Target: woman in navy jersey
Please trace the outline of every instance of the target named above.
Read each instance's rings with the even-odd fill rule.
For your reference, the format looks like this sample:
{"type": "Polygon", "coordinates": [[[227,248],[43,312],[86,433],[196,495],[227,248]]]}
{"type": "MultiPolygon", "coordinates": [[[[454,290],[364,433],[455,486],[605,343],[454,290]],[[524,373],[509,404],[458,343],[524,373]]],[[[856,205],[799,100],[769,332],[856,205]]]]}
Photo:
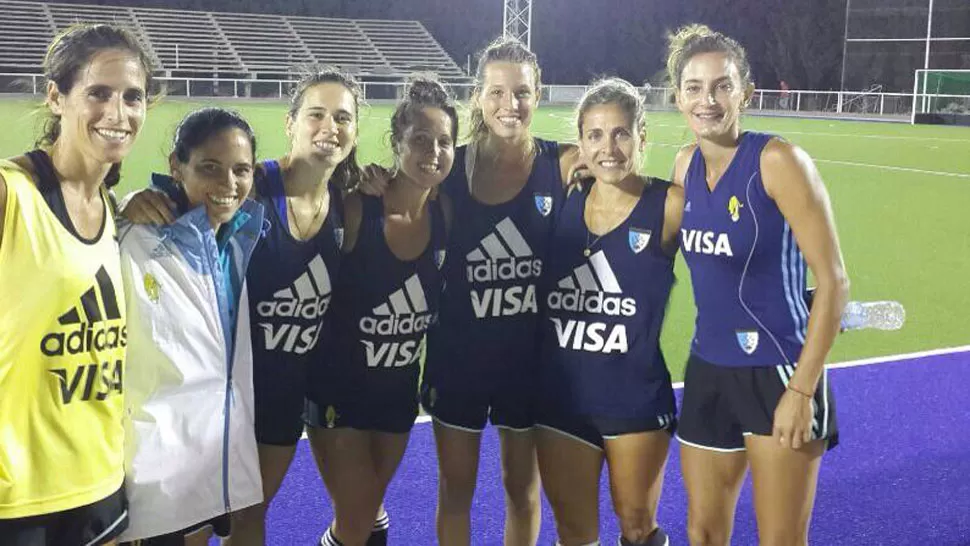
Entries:
{"type": "Polygon", "coordinates": [[[470,143],[457,149],[454,168],[442,187],[452,202],[457,221],[450,236],[444,271],[446,287],[442,296],[438,322],[430,328],[421,395],[422,406],[433,416],[439,464],[437,527],[439,542],[445,546],[470,544],[470,510],[476,482],[482,431],[489,419],[499,432],[506,503],[505,545],[533,545],[537,539],[540,520],[539,483],[533,431],[537,376],[537,285],[543,266],[554,216],[563,196],[563,182],[574,160],[575,148],[532,137],[529,129],[540,95],[540,72],[535,55],[516,40],[500,39],[489,46],[480,56],[472,109],[470,143]]]}
{"type": "Polygon", "coordinates": [[[681,150],[676,157],[673,180],[686,188],[680,245],[691,273],[698,314],[686,373],[684,399],[678,432],[684,477],[689,497],[688,531],[692,545],[729,544],[739,490],[749,464],[751,468],[760,540],[762,544],[806,544],[821,455],[838,441],[832,397],[823,364],[838,332],[840,316],[847,298],[848,284],[827,192],[811,159],[803,150],[775,136],[741,131],[740,115],[754,91],[745,52],[737,42],[702,25],[684,27],[672,38],[667,64],[679,107],[697,141],[681,150]],[[818,284],[810,310],[802,297],[809,268],[818,284]]]}
{"type": "MultiPolygon", "coordinates": [[[[322,365],[325,359],[320,348],[333,285],[341,257],[340,252],[344,233],[341,217],[341,190],[354,186],[360,177],[356,159],[358,108],[362,91],[356,81],[335,69],[322,68],[304,76],[294,90],[284,126],[292,148],[283,158],[262,163],[262,175],[256,178],[254,196],[267,210],[261,241],[256,248],[247,274],[254,358],[255,422],[263,487],[264,503],[233,514],[233,542],[234,546],[265,543],[265,512],[287,473],[303,430],[304,404],[311,367],[322,365]]],[[[122,213],[135,221],[172,222],[172,206],[162,194],[144,190],[131,199],[122,213]]]]}
{"type": "Polygon", "coordinates": [[[371,546],[377,543],[369,540],[384,494],[403,456],[418,409],[419,360],[427,327],[436,320],[450,211],[448,197],[431,195],[451,170],[459,121],[454,102],[440,82],[419,76],[410,83],[391,120],[391,144],[395,158],[395,174],[381,198],[352,193],[345,200],[345,233],[344,256],[335,291],[326,365],[313,373],[307,408],[308,433],[324,480],[333,501],[336,518],[323,537],[324,546],[371,546]]]}
{"type": "MultiPolygon", "coordinates": [[[[440,303],[439,320],[429,329],[421,398],[422,407],[433,416],[439,466],[437,529],[439,542],[445,546],[470,544],[470,510],[477,478],[481,433],[489,420],[499,431],[506,504],[505,545],[533,545],[537,539],[540,521],[539,484],[533,432],[537,378],[537,289],[556,212],[564,197],[563,182],[576,164],[576,147],[534,138],[529,129],[540,96],[540,72],[535,55],[516,39],[498,38],[480,54],[472,104],[469,143],[456,149],[454,167],[441,189],[451,200],[457,222],[450,235],[444,271],[445,289],[440,303]]],[[[381,180],[372,177],[361,187],[372,194],[382,191],[381,180]]]]}
{"type": "Polygon", "coordinates": [[[599,481],[604,459],[608,465],[613,506],[621,525],[620,545],[667,545],[667,536],[657,525],[655,517],[670,438],[675,422],[675,399],[659,340],[667,300],[674,282],[673,266],[683,208],[683,190],[665,181],[638,175],[645,138],[643,102],[636,89],[625,80],[609,79],[594,83],[579,104],[577,117],[581,158],[595,180],[571,186],[557,220],[541,292],[541,383],[537,438],[542,483],[555,514],[560,543],[565,546],[599,544],[599,481]]]}

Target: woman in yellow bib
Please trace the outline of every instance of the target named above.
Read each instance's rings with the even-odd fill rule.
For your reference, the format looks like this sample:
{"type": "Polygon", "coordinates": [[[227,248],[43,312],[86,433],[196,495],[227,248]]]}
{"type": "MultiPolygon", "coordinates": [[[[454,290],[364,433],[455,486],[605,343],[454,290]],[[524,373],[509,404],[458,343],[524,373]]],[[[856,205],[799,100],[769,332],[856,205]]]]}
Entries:
{"type": "Polygon", "coordinates": [[[48,81],[46,102],[51,114],[38,149],[0,163],[0,542],[5,546],[84,546],[110,543],[127,526],[127,506],[122,487],[124,479],[123,378],[127,334],[119,255],[109,188],[117,182],[120,162],[128,154],[145,118],[153,64],[132,34],[109,25],[85,25],[69,28],[51,43],[43,65],[48,81]]]}

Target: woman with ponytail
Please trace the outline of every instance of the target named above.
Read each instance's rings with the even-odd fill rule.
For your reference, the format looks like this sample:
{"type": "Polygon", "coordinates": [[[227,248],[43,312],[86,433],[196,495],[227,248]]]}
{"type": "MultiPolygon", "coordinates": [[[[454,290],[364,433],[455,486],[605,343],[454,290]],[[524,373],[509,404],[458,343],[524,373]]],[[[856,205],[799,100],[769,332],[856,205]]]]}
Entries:
{"type": "Polygon", "coordinates": [[[766,544],[806,545],[822,454],[839,442],[831,389],[823,365],[838,332],[849,284],[826,188],[811,158],[800,148],[776,136],[741,130],[741,115],[754,90],[744,49],[734,40],[701,24],[681,28],[671,39],[667,65],[678,107],[697,140],[677,153],[672,181],[683,187],[686,203],[683,216],[681,249],[690,272],[698,316],[685,376],[684,398],[678,434],[689,503],[688,531],[692,545],[729,545],[739,491],[747,468],[751,468],[760,543],[766,544]],[[810,306],[802,299],[809,269],[818,283],[810,306]]]}
{"type": "Polygon", "coordinates": [[[0,163],[0,455],[0,536],[4,545],[108,544],[128,526],[124,488],[123,380],[125,364],[126,320],[119,253],[109,188],[117,183],[120,163],[130,151],[145,119],[153,70],[152,61],[132,34],[111,25],[78,25],[63,32],[50,44],[43,66],[48,81],[46,103],[51,116],[36,150],[0,163]]]}
{"type": "MultiPolygon", "coordinates": [[[[360,170],[357,165],[358,113],[363,91],[354,78],[330,67],[310,67],[294,88],[284,123],[291,150],[282,158],[263,161],[258,165],[252,197],[266,208],[266,217],[246,275],[250,312],[253,355],[254,418],[264,502],[233,513],[231,545],[238,546],[265,544],[265,515],[288,470],[304,430],[304,405],[312,375],[330,360],[321,348],[335,279],[339,268],[344,232],[342,217],[342,194],[359,183],[360,170]]],[[[149,189],[136,193],[124,202],[122,214],[133,222],[163,224],[173,222],[175,205],[164,193],[149,189]]]]}
{"type": "Polygon", "coordinates": [[[442,288],[446,238],[451,219],[450,201],[435,191],[451,170],[459,122],[453,99],[439,81],[419,76],[411,80],[391,119],[390,139],[395,161],[395,172],[381,198],[352,193],[345,200],[345,236],[342,263],[333,302],[331,335],[327,344],[327,363],[313,380],[307,408],[308,433],[325,483],[333,500],[336,517],[321,542],[327,546],[373,546],[386,543],[386,537],[372,536],[376,513],[379,523],[387,517],[381,507],[382,498],[404,454],[410,430],[418,413],[419,362],[426,330],[437,319],[438,299],[442,288]]]}

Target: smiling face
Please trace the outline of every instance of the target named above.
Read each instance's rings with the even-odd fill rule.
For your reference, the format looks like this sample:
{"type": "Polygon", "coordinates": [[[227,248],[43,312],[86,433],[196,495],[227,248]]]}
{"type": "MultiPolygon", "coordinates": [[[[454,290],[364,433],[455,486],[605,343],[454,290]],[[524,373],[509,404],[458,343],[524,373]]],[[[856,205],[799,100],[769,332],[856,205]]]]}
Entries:
{"type": "Polygon", "coordinates": [[[333,168],[349,156],[356,144],[357,136],[357,108],[354,96],[344,85],[334,82],[327,82],[314,85],[305,90],[300,106],[293,117],[287,116],[286,131],[291,140],[291,158],[305,160],[333,168]]]}
{"type": "Polygon", "coordinates": [[[617,184],[638,171],[643,144],[643,137],[635,127],[632,117],[619,103],[607,103],[589,107],[582,115],[582,132],[579,145],[584,161],[598,181],[610,184],[617,184]]]}
{"type": "Polygon", "coordinates": [[[516,139],[526,135],[538,102],[536,74],[534,69],[530,64],[495,61],[487,64],[484,69],[482,91],[478,99],[485,125],[492,134],[503,139],[516,139]]]}
{"type": "Polygon", "coordinates": [[[250,193],[253,183],[254,160],[251,139],[243,130],[234,127],[225,129],[214,134],[190,151],[189,160],[185,163],[180,163],[174,156],[170,159],[173,178],[182,184],[192,208],[204,205],[212,225],[216,227],[230,220],[250,193]]]}
{"type": "Polygon", "coordinates": [[[736,138],[740,130],[739,123],[740,115],[753,90],[750,85],[745,85],[738,66],[733,57],[725,52],[709,52],[695,55],[687,61],[681,75],[681,84],[677,94],[677,103],[689,126],[698,138],[715,139],[726,136],[732,136],[736,138]]]}
{"type": "Polygon", "coordinates": [[[48,104],[52,112],[60,117],[60,138],[65,144],[77,148],[83,156],[102,164],[118,163],[127,155],[144,121],[146,113],[146,74],[137,56],[124,49],[107,49],[94,54],[88,63],[78,71],[74,84],[68,93],[62,93],[52,81],[48,86],[48,104]]]}
{"type": "Polygon", "coordinates": [[[453,120],[443,109],[431,107],[425,107],[414,113],[410,123],[404,130],[401,140],[396,147],[398,165],[408,178],[422,188],[429,189],[441,183],[451,170],[454,158],[454,149],[453,120]]]}

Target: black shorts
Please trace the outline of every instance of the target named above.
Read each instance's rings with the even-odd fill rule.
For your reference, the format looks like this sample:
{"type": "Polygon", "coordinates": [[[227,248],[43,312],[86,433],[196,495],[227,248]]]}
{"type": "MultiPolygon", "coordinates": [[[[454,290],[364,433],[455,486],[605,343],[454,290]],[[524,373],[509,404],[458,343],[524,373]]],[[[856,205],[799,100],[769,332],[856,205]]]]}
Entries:
{"type": "Polygon", "coordinates": [[[416,364],[406,369],[389,370],[378,369],[352,373],[333,367],[320,378],[320,382],[307,399],[305,417],[306,425],[322,428],[351,428],[359,430],[393,433],[409,433],[418,414],[418,378],[419,370],[416,364]]]}
{"type": "MultiPolygon", "coordinates": [[[[772,436],[774,412],[781,397],[786,391],[788,381],[795,371],[793,366],[783,365],[764,367],[740,367],[718,366],[691,355],[687,365],[682,409],[677,436],[682,443],[695,447],[724,452],[744,451],[744,435],[772,436]]],[[[813,399],[814,414],[812,428],[812,439],[826,439],[829,450],[839,443],[833,395],[824,372],[813,399]]]]}
{"type": "Polygon", "coordinates": [[[258,444],[285,446],[292,446],[297,444],[304,431],[304,411],[306,391],[308,381],[306,365],[302,362],[295,362],[284,364],[276,362],[271,365],[254,362],[254,378],[255,434],[258,444]]]}
{"type": "Polygon", "coordinates": [[[224,514],[192,526],[182,530],[155,537],[138,540],[123,544],[134,546],[184,546],[185,542],[185,536],[192,534],[205,528],[211,526],[215,536],[222,538],[229,538],[231,531],[231,518],[229,514],[224,514]]]}
{"type": "Polygon", "coordinates": [[[123,488],[105,498],[89,505],[54,513],[15,519],[0,519],[0,546],[92,546],[104,544],[112,540],[122,533],[128,527],[128,503],[123,488]]]}
{"type": "Polygon", "coordinates": [[[510,375],[497,380],[479,382],[470,379],[446,381],[426,377],[421,387],[421,405],[436,421],[446,426],[471,432],[481,432],[489,421],[497,427],[520,431],[530,430],[535,424],[537,382],[532,374],[510,375]]]}
{"type": "Polygon", "coordinates": [[[623,435],[663,430],[672,435],[678,426],[675,412],[672,407],[669,412],[648,418],[632,419],[621,419],[561,414],[553,415],[540,411],[536,426],[554,431],[584,443],[594,448],[602,450],[605,445],[605,441],[623,435]]]}

